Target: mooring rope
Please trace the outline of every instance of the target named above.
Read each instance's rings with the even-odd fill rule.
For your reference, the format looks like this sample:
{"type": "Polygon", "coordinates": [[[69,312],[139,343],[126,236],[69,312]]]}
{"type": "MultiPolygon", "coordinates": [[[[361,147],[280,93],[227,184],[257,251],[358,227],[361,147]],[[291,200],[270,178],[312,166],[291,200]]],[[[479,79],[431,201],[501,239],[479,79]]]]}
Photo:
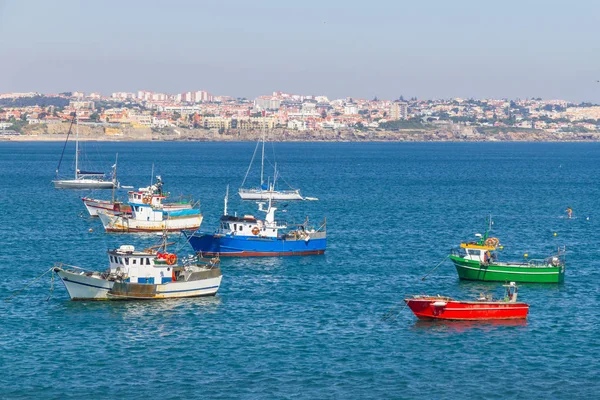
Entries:
{"type": "Polygon", "coordinates": [[[4,299],[4,301],[8,301],[26,289],[34,283],[40,279],[48,273],[53,271],[54,267],[54,266],[52,267],[46,271],[41,275],[36,278],[24,287],[10,296],[4,299]]]}
{"type": "Polygon", "coordinates": [[[448,254],[430,271],[424,276],[420,279],[423,280],[437,269],[450,255],[451,254],[448,254]]]}
{"type": "Polygon", "coordinates": [[[47,298],[46,297],[46,301],[49,301],[53,293],[54,288],[55,274],[53,274],[55,273],[51,274],[51,279],[50,292],[47,298]]]}
{"type": "Polygon", "coordinates": [[[406,308],[407,304],[408,303],[404,303],[403,307],[399,307],[401,306],[399,305],[403,303],[398,303],[398,304],[390,308],[390,310],[380,318],[382,319],[380,320],[388,322],[393,322],[398,316],[403,309],[406,308]]]}

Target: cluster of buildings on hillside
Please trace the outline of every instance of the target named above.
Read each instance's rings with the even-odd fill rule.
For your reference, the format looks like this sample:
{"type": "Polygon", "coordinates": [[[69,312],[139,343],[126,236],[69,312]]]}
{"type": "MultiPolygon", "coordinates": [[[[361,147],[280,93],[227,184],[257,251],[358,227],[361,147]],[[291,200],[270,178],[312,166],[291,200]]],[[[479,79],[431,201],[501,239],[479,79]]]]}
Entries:
{"type": "Polygon", "coordinates": [[[464,99],[430,100],[405,99],[391,100],[346,98],[332,100],[325,96],[308,96],[277,92],[251,100],[224,96],[214,96],[206,91],[197,91],[174,94],[140,91],[136,93],[118,92],[106,96],[96,93],[75,92],[52,95],[42,95],[38,93],[12,93],[0,94],[0,129],[8,129],[17,120],[29,124],[50,124],[63,122],[76,113],[80,123],[111,125],[127,124],[153,128],[180,127],[228,130],[237,129],[241,130],[281,128],[298,131],[351,128],[363,130],[376,129],[392,130],[407,127],[403,122],[409,120],[413,122],[430,124],[453,122],[472,126],[529,129],[540,129],[550,131],[596,131],[600,122],[600,106],[589,104],[576,105],[560,100],[529,99],[525,100],[464,99]],[[31,105],[18,107],[11,105],[9,100],[30,98],[33,103],[40,97],[60,97],[65,100],[64,107],[31,105]]]}

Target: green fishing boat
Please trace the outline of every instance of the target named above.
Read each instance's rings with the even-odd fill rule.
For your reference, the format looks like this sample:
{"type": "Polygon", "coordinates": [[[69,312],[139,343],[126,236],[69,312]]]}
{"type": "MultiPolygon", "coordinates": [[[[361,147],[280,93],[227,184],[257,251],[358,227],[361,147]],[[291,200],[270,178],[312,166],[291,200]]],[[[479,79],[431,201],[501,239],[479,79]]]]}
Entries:
{"type": "Polygon", "coordinates": [[[565,249],[558,249],[557,253],[543,259],[527,259],[527,254],[524,262],[502,262],[498,261],[497,249],[501,248],[499,240],[494,237],[489,237],[489,232],[491,225],[491,218],[488,229],[484,235],[476,234],[479,240],[473,242],[461,243],[460,247],[452,249],[449,257],[455,266],[460,279],[478,281],[508,281],[526,283],[560,283],[564,282],[565,264],[565,249]]]}

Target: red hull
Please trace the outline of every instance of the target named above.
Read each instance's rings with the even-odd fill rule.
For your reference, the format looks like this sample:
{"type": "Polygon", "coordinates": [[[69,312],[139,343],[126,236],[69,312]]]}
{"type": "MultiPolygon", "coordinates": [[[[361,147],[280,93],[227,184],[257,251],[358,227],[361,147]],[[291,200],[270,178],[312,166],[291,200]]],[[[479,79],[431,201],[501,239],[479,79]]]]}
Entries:
{"type": "Polygon", "coordinates": [[[529,305],[522,303],[498,302],[482,302],[476,301],[472,302],[456,301],[458,300],[430,297],[405,299],[408,306],[419,319],[428,320],[436,319],[451,320],[481,320],[504,319],[523,319],[527,317],[529,305]]]}

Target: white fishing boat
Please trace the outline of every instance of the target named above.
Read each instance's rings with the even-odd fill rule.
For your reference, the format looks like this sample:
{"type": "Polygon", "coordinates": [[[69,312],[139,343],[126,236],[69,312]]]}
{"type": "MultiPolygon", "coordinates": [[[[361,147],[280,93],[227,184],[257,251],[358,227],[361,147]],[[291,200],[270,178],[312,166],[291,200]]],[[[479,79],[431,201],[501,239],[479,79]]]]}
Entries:
{"type": "Polygon", "coordinates": [[[141,188],[137,191],[128,191],[128,204],[131,209],[131,214],[118,213],[109,211],[98,211],[98,215],[104,227],[107,232],[155,232],[189,230],[196,230],[200,227],[203,217],[199,209],[195,208],[181,209],[172,210],[164,208],[163,201],[166,197],[160,190],[158,193],[150,192],[145,188],[141,188]]]}
{"type": "Polygon", "coordinates": [[[274,164],[274,175],[272,181],[265,182],[264,175],[265,147],[265,140],[264,135],[261,141],[257,142],[253,156],[241,186],[238,191],[238,193],[242,200],[252,200],[256,201],[269,200],[283,200],[287,201],[300,200],[318,200],[315,198],[305,198],[300,193],[300,189],[295,189],[291,188],[287,190],[280,190],[275,188],[278,176],[276,164],[274,164]],[[254,188],[243,188],[255,158],[258,147],[261,143],[262,141],[261,162],[260,187],[254,188]]]}
{"type": "MultiPolygon", "coordinates": [[[[91,217],[98,217],[100,212],[107,212],[117,214],[123,213],[128,214],[132,214],[132,208],[128,203],[117,200],[115,200],[115,193],[113,188],[112,200],[102,200],[89,197],[83,197],[81,198],[88,212],[91,217]]],[[[191,198],[185,198],[181,197],[179,201],[163,202],[163,207],[164,211],[174,211],[194,208],[195,204],[191,198]]],[[[157,182],[145,188],[140,188],[140,191],[146,192],[146,195],[159,194],[169,197],[171,195],[162,190],[163,182],[160,176],[157,176],[157,182]]]]}
{"type": "Polygon", "coordinates": [[[116,162],[113,166],[113,175],[107,178],[103,172],[85,171],[79,169],[79,133],[76,115],[74,116],[70,126],[56,172],[56,178],[52,182],[55,188],[60,189],[111,189],[119,185],[116,179],[116,162]],[[64,155],[64,151],[70,135],[74,121],[76,126],[75,153],[75,172],[74,179],[62,178],[59,175],[60,166],[64,155]]]}
{"type": "Polygon", "coordinates": [[[214,296],[219,289],[222,277],[218,258],[206,259],[195,256],[188,256],[179,263],[176,255],[172,253],[157,251],[166,248],[166,242],[164,246],[160,246],[139,251],[129,245],[123,245],[116,249],[108,251],[109,267],[106,271],[94,271],[61,263],[56,263],[53,269],[63,282],[72,300],[131,300],[154,299],[181,298],[207,296],[214,296]]]}

